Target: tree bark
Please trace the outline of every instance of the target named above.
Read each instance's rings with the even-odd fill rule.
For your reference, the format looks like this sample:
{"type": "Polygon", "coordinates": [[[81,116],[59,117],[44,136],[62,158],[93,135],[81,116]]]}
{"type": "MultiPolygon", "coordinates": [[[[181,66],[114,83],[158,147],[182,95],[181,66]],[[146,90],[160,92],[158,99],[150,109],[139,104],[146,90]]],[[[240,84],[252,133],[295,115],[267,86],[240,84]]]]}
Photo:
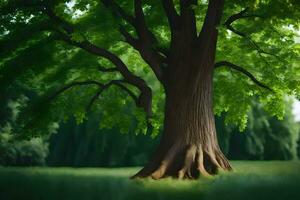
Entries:
{"type": "Polygon", "coordinates": [[[167,84],[166,93],[164,132],[161,138],[161,142],[153,158],[135,177],[145,177],[150,176],[155,179],[169,176],[181,178],[197,178],[200,174],[205,176],[217,173],[218,169],[228,170],[232,169],[228,161],[221,151],[219,147],[216,135],[215,123],[212,108],[212,70],[206,69],[202,71],[198,81],[191,81],[197,74],[191,76],[189,80],[188,78],[167,84]]]}
{"type": "Polygon", "coordinates": [[[174,40],[172,41],[170,55],[168,62],[168,66],[165,77],[165,91],[166,97],[165,112],[164,131],[159,145],[156,152],[148,164],[133,177],[150,177],[157,179],[170,176],[180,178],[196,178],[202,175],[206,176],[216,174],[220,169],[225,170],[231,170],[231,167],[227,159],[221,151],[218,144],[216,133],[213,110],[213,75],[217,37],[217,31],[216,27],[220,21],[224,2],[223,0],[211,0],[208,7],[205,21],[199,36],[195,35],[194,27],[190,23],[190,18],[185,16],[181,16],[181,28],[174,33],[174,40]]]}

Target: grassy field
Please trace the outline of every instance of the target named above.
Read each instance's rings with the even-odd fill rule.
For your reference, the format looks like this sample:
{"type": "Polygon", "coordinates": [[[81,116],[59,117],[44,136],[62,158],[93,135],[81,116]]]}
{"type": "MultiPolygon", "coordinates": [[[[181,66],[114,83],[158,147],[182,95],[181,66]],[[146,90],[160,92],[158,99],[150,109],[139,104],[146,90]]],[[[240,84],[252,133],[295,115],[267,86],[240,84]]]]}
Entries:
{"type": "Polygon", "coordinates": [[[47,199],[51,200],[66,199],[79,199],[118,200],[127,199],[129,200],[140,199],[144,200],[165,199],[175,200],[198,199],[212,200],[217,199],[227,200],[241,199],[245,200],[270,199],[280,199],[284,200],[293,199],[300,199],[300,161],[289,162],[271,161],[267,162],[255,161],[236,161],[232,163],[235,170],[231,173],[223,173],[215,177],[209,178],[202,178],[198,180],[190,181],[183,181],[167,179],[156,181],[150,179],[146,180],[130,180],[128,177],[136,172],[139,168],[34,168],[8,168],[0,167],[0,200],[20,199],[24,200],[47,199]]]}

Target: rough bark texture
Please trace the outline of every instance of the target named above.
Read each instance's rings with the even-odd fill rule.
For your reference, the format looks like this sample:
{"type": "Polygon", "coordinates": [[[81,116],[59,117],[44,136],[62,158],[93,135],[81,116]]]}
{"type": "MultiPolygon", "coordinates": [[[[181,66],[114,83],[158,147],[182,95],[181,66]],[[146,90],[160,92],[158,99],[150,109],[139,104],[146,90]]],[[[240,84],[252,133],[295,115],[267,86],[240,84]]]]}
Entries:
{"type": "Polygon", "coordinates": [[[212,97],[213,83],[213,74],[217,36],[217,32],[216,25],[220,22],[223,6],[223,0],[211,0],[208,7],[206,18],[199,36],[197,36],[193,19],[193,14],[191,10],[182,11],[180,22],[180,26],[174,29],[172,35],[172,41],[170,55],[168,62],[169,67],[166,72],[165,81],[165,87],[166,99],[165,112],[164,131],[158,149],[149,163],[133,177],[150,177],[157,179],[170,176],[181,178],[196,178],[200,175],[208,176],[217,173],[219,169],[230,170],[231,167],[228,161],[221,151],[217,141],[214,118],[212,97]]]}

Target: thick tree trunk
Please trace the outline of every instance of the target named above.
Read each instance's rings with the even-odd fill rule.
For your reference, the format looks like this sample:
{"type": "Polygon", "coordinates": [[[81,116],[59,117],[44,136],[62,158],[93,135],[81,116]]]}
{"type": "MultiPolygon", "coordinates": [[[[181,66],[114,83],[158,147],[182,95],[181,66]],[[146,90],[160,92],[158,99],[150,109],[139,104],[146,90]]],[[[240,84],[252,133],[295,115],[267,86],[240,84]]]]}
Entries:
{"type": "Polygon", "coordinates": [[[221,18],[224,0],[210,0],[206,16],[201,33],[197,36],[190,22],[191,20],[190,15],[181,16],[181,28],[174,31],[172,37],[171,50],[165,78],[165,87],[166,99],[165,112],[164,131],[160,143],[156,152],[150,162],[139,172],[133,177],[146,177],[150,176],[155,179],[169,176],[181,178],[197,178],[200,174],[205,176],[217,173],[219,169],[230,170],[231,167],[227,159],[221,151],[218,144],[216,133],[213,110],[212,94],[213,86],[213,75],[215,55],[217,39],[217,31],[216,27],[219,23],[221,18]]]}
{"type": "MultiPolygon", "coordinates": [[[[160,144],[154,156],[145,168],[135,175],[135,177],[145,177],[150,176],[155,179],[169,176],[181,178],[196,178],[200,175],[208,175],[217,173],[218,169],[229,170],[231,169],[230,165],[220,149],[217,141],[214,118],[212,107],[212,70],[202,66],[204,70],[202,70],[200,75],[197,80],[193,80],[197,74],[192,75],[184,80],[177,79],[176,81],[169,83],[166,89],[166,98],[165,115],[164,130],[160,144]]],[[[179,77],[183,77],[182,73],[179,77]]]]}

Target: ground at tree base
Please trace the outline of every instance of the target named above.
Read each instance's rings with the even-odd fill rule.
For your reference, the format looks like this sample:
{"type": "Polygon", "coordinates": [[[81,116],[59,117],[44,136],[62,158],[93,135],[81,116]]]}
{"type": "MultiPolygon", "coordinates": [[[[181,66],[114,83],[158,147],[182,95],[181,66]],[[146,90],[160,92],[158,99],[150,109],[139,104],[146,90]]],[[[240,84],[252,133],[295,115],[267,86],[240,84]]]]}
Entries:
{"type": "Polygon", "coordinates": [[[130,180],[129,177],[141,168],[136,167],[130,168],[68,168],[62,167],[58,168],[36,167],[24,168],[18,167],[10,168],[0,167],[0,199],[6,200],[15,199],[29,199],[33,200],[38,199],[98,199],[104,200],[141,199],[145,200],[162,199],[169,199],[173,200],[180,199],[207,199],[211,200],[218,199],[226,200],[243,199],[273,199],[300,199],[300,161],[230,161],[233,167],[233,171],[220,174],[214,177],[205,178],[201,178],[197,180],[175,180],[170,178],[158,180],[147,179],[137,180],[130,180]]]}

